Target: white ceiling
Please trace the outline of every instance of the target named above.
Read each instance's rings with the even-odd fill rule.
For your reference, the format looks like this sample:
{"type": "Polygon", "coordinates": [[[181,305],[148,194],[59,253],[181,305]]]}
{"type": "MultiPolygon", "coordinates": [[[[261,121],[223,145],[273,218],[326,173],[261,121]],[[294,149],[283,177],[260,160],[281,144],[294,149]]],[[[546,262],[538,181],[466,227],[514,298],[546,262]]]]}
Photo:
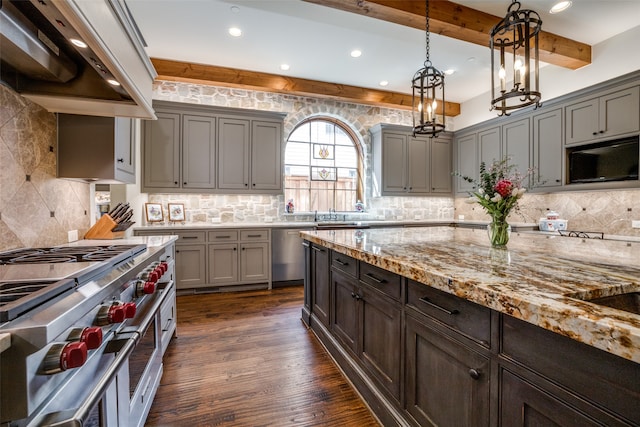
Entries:
{"type": "MultiPolygon", "coordinates": [[[[152,57],[227,67],[406,93],[410,93],[410,81],[416,71],[423,66],[425,58],[425,32],[335,9],[295,0],[125,0],[129,7],[147,43],[147,53],[152,57]],[[244,30],[241,38],[232,38],[227,31],[232,25],[244,30]],[[352,58],[349,54],[354,48],[363,51],[361,58],[352,58]],[[282,62],[290,65],[290,71],[280,71],[282,62]],[[383,79],[390,83],[385,88],[378,85],[383,79]]],[[[523,0],[522,7],[538,11],[543,21],[542,30],[593,45],[638,25],[640,14],[640,0],[574,0],[571,8],[560,14],[550,15],[548,11],[555,0],[523,0]]],[[[490,53],[488,48],[432,34],[430,38],[430,60],[439,70],[454,69],[456,73],[446,78],[446,100],[461,103],[488,90],[490,75],[490,53]]],[[[460,4],[498,16],[504,16],[511,1],[458,0],[460,4]]]]}

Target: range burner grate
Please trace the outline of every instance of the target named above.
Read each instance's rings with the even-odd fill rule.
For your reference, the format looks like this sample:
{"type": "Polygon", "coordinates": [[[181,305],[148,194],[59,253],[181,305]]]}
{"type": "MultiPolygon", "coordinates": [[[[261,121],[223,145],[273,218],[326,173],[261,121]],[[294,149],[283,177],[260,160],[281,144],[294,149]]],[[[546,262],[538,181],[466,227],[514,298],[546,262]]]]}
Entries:
{"type": "Polygon", "coordinates": [[[76,282],[72,279],[68,279],[59,281],[51,280],[26,281],[12,282],[0,282],[0,322],[3,323],[14,319],[35,307],[74,288],[76,282]]]}
{"type": "Polygon", "coordinates": [[[89,246],[67,247],[39,248],[20,249],[8,252],[0,253],[0,265],[7,264],[59,263],[71,262],[107,261],[115,257],[128,251],[133,251],[134,255],[144,249],[144,246],[138,251],[138,245],[111,245],[109,246],[89,246]]]}

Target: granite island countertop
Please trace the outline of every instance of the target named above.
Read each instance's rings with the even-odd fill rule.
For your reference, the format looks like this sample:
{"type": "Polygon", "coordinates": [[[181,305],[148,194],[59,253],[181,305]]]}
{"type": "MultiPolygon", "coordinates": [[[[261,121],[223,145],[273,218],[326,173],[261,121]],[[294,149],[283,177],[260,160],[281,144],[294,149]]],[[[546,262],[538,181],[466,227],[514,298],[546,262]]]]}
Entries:
{"type": "Polygon", "coordinates": [[[490,247],[486,230],[451,227],[424,227],[420,228],[387,228],[381,229],[301,231],[301,237],[310,241],[433,287],[536,325],[627,359],[640,363],[640,315],[583,301],[577,298],[593,298],[623,292],[640,291],[640,243],[614,240],[586,239],[529,233],[512,233],[507,250],[497,250],[490,247]]]}

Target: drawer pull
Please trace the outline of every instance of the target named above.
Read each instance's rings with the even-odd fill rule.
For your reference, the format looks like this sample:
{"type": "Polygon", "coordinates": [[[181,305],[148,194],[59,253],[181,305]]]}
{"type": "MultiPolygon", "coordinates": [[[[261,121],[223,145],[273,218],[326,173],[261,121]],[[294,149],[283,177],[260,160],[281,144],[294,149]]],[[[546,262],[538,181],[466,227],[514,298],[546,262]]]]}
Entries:
{"type": "Polygon", "coordinates": [[[259,234],[254,234],[250,235],[247,235],[248,238],[259,238],[262,236],[259,234]]]}
{"type": "Polygon", "coordinates": [[[480,379],[481,374],[480,373],[478,370],[472,368],[469,370],[469,374],[472,379],[476,380],[480,379]]]}
{"type": "Polygon", "coordinates": [[[348,262],[346,263],[340,260],[341,259],[336,259],[335,262],[340,265],[342,266],[346,266],[350,264],[348,262]]]}
{"type": "Polygon", "coordinates": [[[312,249],[319,252],[324,252],[324,250],[316,247],[314,246],[312,246],[312,249]]]}
{"type": "Polygon", "coordinates": [[[183,240],[190,239],[196,239],[199,237],[195,236],[183,236],[181,237],[183,240]]]}
{"type": "Polygon", "coordinates": [[[214,237],[216,238],[214,239],[228,239],[232,237],[229,235],[219,235],[214,237]]]}
{"type": "Polygon", "coordinates": [[[376,277],[370,273],[367,273],[364,275],[377,283],[385,283],[386,281],[387,280],[381,279],[380,279],[376,277]]]}
{"type": "Polygon", "coordinates": [[[449,310],[436,304],[432,302],[426,297],[423,297],[419,299],[419,300],[424,303],[445,313],[451,315],[456,315],[460,313],[457,309],[451,310],[449,310]]]}
{"type": "Polygon", "coordinates": [[[362,299],[362,295],[361,297],[360,295],[353,292],[351,294],[352,298],[355,298],[356,300],[360,300],[362,299]]]}

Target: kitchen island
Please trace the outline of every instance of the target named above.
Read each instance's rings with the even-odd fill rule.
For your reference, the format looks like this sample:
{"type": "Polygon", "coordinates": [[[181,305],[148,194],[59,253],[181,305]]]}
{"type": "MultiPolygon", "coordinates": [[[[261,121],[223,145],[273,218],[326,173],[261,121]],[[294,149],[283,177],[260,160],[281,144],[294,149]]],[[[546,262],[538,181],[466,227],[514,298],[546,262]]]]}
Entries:
{"type": "Polygon", "coordinates": [[[640,291],[640,253],[637,242],[594,240],[513,232],[508,250],[490,249],[486,230],[443,227],[366,230],[309,231],[300,233],[308,244],[306,288],[303,317],[385,425],[522,425],[526,422],[565,425],[640,425],[640,314],[587,301],[596,298],[640,291]]]}

